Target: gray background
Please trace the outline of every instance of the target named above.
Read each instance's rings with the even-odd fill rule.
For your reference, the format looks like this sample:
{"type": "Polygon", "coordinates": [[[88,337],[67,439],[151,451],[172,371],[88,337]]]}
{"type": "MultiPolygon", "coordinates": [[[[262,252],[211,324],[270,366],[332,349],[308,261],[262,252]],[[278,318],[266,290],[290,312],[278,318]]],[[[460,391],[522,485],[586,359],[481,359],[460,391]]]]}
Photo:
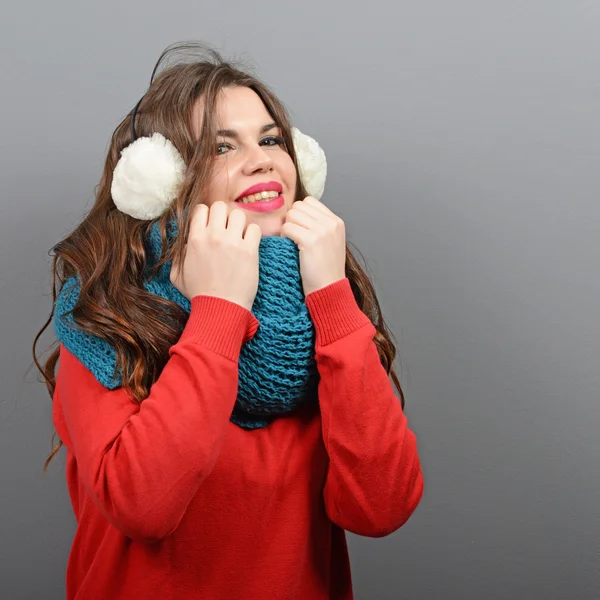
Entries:
{"type": "Polygon", "coordinates": [[[43,478],[40,467],[50,447],[51,413],[50,398],[29,367],[31,340],[50,310],[47,250],[90,208],[111,131],[146,89],[152,67],[164,47],[181,39],[202,39],[252,61],[289,107],[297,125],[320,141],[328,155],[330,174],[324,200],[346,221],[350,239],[366,256],[390,325],[398,339],[409,420],[418,437],[426,484],[424,500],[408,524],[387,539],[349,538],[357,599],[599,599],[600,480],[598,473],[600,442],[600,273],[600,160],[600,2],[573,0],[470,0],[372,1],[365,5],[307,0],[300,2],[109,2],[17,3],[4,11],[0,29],[1,101],[0,368],[0,476],[0,597],[4,600],[64,598],[64,571],[75,525],[64,482],[64,453],[43,478]]]}

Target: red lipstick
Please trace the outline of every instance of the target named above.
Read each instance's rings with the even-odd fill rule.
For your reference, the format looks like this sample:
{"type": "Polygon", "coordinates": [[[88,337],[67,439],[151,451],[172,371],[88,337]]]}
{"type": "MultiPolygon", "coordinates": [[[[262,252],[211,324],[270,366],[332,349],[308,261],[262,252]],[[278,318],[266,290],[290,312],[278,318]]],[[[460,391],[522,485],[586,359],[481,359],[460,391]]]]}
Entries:
{"type": "Polygon", "coordinates": [[[244,197],[253,194],[269,191],[276,191],[281,194],[283,190],[282,184],[274,180],[269,182],[263,182],[255,184],[244,191],[235,199],[239,200],[244,197]]]}
{"type": "Polygon", "coordinates": [[[248,188],[238,196],[237,200],[250,195],[265,192],[277,192],[279,195],[268,200],[261,200],[248,203],[237,202],[238,206],[246,210],[256,212],[271,212],[280,209],[284,204],[284,198],[282,194],[283,188],[282,184],[276,181],[258,183],[248,188]]]}
{"type": "Polygon", "coordinates": [[[263,201],[259,201],[251,203],[246,204],[242,203],[237,203],[239,207],[249,211],[258,212],[270,212],[280,209],[284,204],[284,198],[282,194],[272,199],[263,201]]]}

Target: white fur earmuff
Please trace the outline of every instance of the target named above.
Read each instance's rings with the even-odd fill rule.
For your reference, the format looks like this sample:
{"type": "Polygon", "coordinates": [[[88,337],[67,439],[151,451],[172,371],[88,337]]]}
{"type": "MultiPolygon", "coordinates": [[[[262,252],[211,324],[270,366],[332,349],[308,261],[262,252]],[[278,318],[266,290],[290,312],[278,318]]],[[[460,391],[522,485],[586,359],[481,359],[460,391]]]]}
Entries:
{"type": "Polygon", "coordinates": [[[292,132],[293,142],[298,164],[301,179],[308,194],[320,200],[324,191],[327,172],[327,165],[325,153],[316,140],[301,132],[296,127],[292,127],[292,132]]]}
{"type": "Polygon", "coordinates": [[[185,164],[181,155],[172,142],[159,133],[154,133],[149,137],[140,137],[122,150],[120,158],[114,170],[111,191],[113,201],[119,210],[135,218],[143,220],[152,220],[161,215],[176,197],[184,175],[185,164]]]}

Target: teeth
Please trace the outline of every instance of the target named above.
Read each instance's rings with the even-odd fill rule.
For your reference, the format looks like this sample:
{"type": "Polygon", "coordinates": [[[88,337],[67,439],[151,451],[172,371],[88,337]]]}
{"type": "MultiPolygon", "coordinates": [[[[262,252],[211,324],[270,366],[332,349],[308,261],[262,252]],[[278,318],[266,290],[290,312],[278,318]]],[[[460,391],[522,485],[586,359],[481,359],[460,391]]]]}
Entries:
{"type": "Polygon", "coordinates": [[[252,194],[239,199],[237,202],[246,204],[258,201],[269,200],[278,196],[279,196],[279,192],[275,191],[268,191],[262,192],[256,194],[252,194]]]}

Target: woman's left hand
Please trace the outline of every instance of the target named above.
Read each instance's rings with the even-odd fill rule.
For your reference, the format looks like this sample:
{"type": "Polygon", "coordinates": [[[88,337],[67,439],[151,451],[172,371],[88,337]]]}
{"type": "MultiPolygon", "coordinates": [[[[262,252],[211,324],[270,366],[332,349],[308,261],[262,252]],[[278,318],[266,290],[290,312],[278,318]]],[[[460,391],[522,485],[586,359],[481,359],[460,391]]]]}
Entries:
{"type": "Polygon", "coordinates": [[[299,248],[300,271],[305,296],[315,291],[345,278],[346,246],[345,225],[342,219],[336,215],[317,199],[308,195],[304,200],[295,202],[287,213],[281,231],[281,237],[287,237],[293,240],[299,248]]]}

